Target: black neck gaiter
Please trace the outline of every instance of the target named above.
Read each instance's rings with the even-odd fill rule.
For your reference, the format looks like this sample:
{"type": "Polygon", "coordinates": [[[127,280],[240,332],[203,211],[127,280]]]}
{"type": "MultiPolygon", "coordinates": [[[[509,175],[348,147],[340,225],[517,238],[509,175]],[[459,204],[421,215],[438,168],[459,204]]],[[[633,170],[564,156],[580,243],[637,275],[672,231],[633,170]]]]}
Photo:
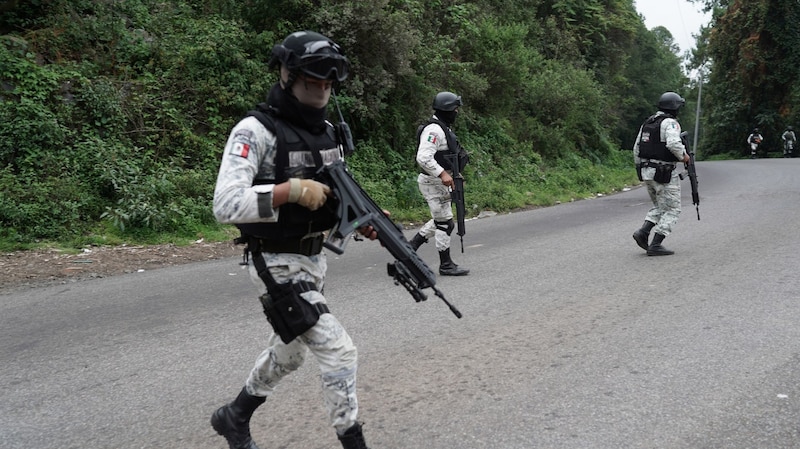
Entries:
{"type": "Polygon", "coordinates": [[[307,130],[313,134],[321,134],[327,129],[326,118],[327,107],[315,108],[302,104],[295,98],[282,89],[279,83],[275,83],[268,96],[267,101],[268,105],[276,111],[276,115],[294,125],[307,130]]]}
{"type": "Polygon", "coordinates": [[[435,113],[436,117],[446,123],[448,127],[452,127],[456,119],[458,112],[454,110],[455,111],[446,111],[436,110],[435,113]]]}

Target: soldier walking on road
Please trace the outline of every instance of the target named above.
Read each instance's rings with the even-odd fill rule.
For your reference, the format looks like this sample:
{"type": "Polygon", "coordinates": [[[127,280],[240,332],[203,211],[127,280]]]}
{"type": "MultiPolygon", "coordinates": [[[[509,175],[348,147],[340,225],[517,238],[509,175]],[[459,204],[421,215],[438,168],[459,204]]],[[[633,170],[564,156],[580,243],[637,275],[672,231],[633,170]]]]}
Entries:
{"type": "Polygon", "coordinates": [[[676,118],[681,107],[685,104],[685,100],[675,92],[665,92],[659,99],[657,112],[646,120],[639,130],[633,149],[634,159],[640,180],[644,182],[653,205],[646,215],[643,226],[633,233],[633,238],[639,247],[645,250],[648,256],[670,255],[675,253],[662,246],[663,239],[670,234],[681,212],[681,190],[680,179],[675,170],[677,162],[689,163],[690,157],[681,139],[681,127],[676,118]],[[648,243],[651,230],[656,231],[652,241],[648,243]]]}
{"type": "Polygon", "coordinates": [[[750,155],[751,159],[755,159],[757,156],[758,147],[760,146],[763,140],[763,137],[760,132],[759,128],[754,128],[752,132],[748,135],[747,142],[749,146],[750,150],[750,155]]]}
{"type": "Polygon", "coordinates": [[[794,157],[793,156],[794,149],[796,145],[797,139],[792,127],[788,126],[782,135],[783,145],[783,157],[788,158],[794,157]]]}
{"type": "Polygon", "coordinates": [[[422,172],[418,176],[418,186],[429,207],[432,218],[414,235],[410,243],[415,251],[431,237],[435,237],[435,243],[440,259],[439,275],[460,276],[469,274],[469,270],[459,266],[452,260],[450,252],[451,235],[455,227],[450,191],[454,188],[451,163],[447,156],[455,153],[459,164],[467,165],[468,157],[466,152],[458,143],[455,133],[450,128],[454,123],[458,113],[458,109],[462,104],[461,97],[451,92],[440,92],[435,97],[432,104],[435,114],[418,129],[417,138],[418,146],[416,161],[422,172]]]}
{"type": "MultiPolygon", "coordinates": [[[[234,127],[225,146],[214,195],[214,213],[218,221],[238,225],[251,257],[250,277],[262,294],[260,300],[275,331],[268,341],[268,348],[261,353],[237,397],[214,412],[211,418],[212,427],[227,440],[230,449],[258,449],[250,434],[250,419],[254,412],[272,394],[282,378],[299,368],[310,351],[320,367],[324,401],[330,422],[344,449],[367,449],[359,422],[356,392],[357,350],[345,328],[329,310],[323,290],[327,266],[323,245],[323,233],[338,223],[337,210],[329,203],[330,187],[314,178],[322,166],[341,159],[344,152],[332,125],[326,119],[326,110],[334,85],[348,77],[348,62],[339,46],[328,38],[315,32],[303,31],[291,34],[273,49],[270,67],[280,66],[280,81],[274,85],[265,103],[234,127]]],[[[378,237],[370,227],[359,231],[370,239],[378,237]]]]}

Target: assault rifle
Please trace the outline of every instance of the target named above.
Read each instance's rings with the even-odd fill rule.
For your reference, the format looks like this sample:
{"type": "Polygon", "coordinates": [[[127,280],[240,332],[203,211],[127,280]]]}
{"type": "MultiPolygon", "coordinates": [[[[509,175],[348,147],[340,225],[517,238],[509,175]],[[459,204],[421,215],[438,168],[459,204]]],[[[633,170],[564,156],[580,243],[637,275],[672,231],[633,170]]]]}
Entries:
{"type": "MultiPolygon", "coordinates": [[[[688,140],[688,132],[684,131],[680,135],[683,143],[690,157],[690,161],[685,166],[690,182],[692,195],[693,205],[695,205],[697,213],[697,219],[700,220],[699,207],[700,202],[696,169],[695,164],[695,151],[689,149],[688,140]]],[[[682,173],[681,179],[683,179],[683,175],[682,173]]]]}
{"type": "Polygon", "coordinates": [[[328,233],[324,246],[337,254],[343,254],[345,245],[350,235],[360,227],[371,226],[377,233],[377,238],[396,260],[387,265],[387,273],[393,278],[396,285],[403,285],[417,302],[424,301],[428,298],[422,289],[430,288],[449,308],[458,319],[462,317],[461,312],[450,303],[439,289],[435,287],[436,277],[434,273],[418,255],[406,239],[400,227],[386,216],[384,212],[367,194],[355,180],[347,169],[344,161],[338,160],[320,169],[320,173],[332,190],[338,202],[339,223],[328,233]]]}
{"type": "Polygon", "coordinates": [[[465,209],[464,186],[464,178],[460,171],[460,162],[457,154],[445,156],[450,162],[452,167],[452,175],[454,186],[451,190],[451,200],[456,205],[457,233],[460,237],[461,243],[461,252],[464,253],[464,246],[463,237],[466,233],[465,228],[465,209]]]}

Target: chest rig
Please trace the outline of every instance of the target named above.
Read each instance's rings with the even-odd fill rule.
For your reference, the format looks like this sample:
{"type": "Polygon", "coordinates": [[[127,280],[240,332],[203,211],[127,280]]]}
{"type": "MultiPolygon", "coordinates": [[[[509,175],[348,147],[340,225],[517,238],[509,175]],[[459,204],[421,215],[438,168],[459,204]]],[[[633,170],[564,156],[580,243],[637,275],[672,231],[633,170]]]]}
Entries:
{"type": "Polygon", "coordinates": [[[664,119],[669,118],[675,118],[667,114],[658,114],[649,117],[642,127],[641,136],[639,143],[639,157],[642,159],[650,159],[668,162],[675,162],[679,160],[667,149],[666,142],[661,141],[661,125],[664,119]]]}
{"type": "MultiPolygon", "coordinates": [[[[313,134],[278,117],[264,104],[259,104],[256,110],[249,111],[247,116],[253,116],[276,136],[276,147],[274,179],[257,178],[252,184],[279,184],[291,178],[312,179],[318,180],[318,172],[326,164],[341,158],[334,127],[328,126],[322,134],[313,134]]],[[[278,221],[273,223],[250,223],[237,225],[244,235],[272,241],[282,241],[299,239],[309,234],[325,231],[332,228],[338,222],[338,213],[336,200],[330,197],[322,207],[314,211],[293,203],[284,204],[280,208],[278,221]]]]}

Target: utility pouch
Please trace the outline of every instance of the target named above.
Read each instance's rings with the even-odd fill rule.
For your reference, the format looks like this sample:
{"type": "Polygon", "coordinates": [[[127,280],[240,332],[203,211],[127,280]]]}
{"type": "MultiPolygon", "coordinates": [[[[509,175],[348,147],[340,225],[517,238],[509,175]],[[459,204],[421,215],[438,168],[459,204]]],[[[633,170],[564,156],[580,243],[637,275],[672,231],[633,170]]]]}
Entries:
{"type": "Polygon", "coordinates": [[[670,183],[673,171],[676,166],[665,164],[660,165],[656,166],[656,172],[653,179],[654,181],[662,184],[666,184],[670,183]]]}
{"type": "Polygon", "coordinates": [[[305,285],[312,283],[292,283],[278,284],[259,298],[268,321],[284,343],[289,343],[315,325],[322,313],[329,313],[326,304],[311,304],[300,296],[300,292],[313,290],[316,288],[309,288],[305,285]]]}

